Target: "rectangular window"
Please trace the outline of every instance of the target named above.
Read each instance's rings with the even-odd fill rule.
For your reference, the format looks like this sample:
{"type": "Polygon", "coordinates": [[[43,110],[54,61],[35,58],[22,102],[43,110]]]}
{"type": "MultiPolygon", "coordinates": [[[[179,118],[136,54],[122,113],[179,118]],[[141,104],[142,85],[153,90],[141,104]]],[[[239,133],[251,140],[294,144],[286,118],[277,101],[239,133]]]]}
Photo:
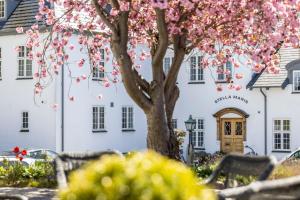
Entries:
{"type": "Polygon", "coordinates": [[[293,71],[293,91],[296,92],[300,92],[300,72],[298,69],[297,71],[293,71]]]}
{"type": "Polygon", "coordinates": [[[177,123],[177,119],[172,119],[172,125],[173,129],[177,129],[178,128],[177,123]]]}
{"type": "Polygon", "coordinates": [[[133,111],[133,107],[131,106],[126,106],[122,107],[122,128],[123,130],[132,129],[134,128],[134,119],[133,115],[134,115],[133,111]]]}
{"type": "Polygon", "coordinates": [[[204,71],[201,64],[202,58],[201,56],[192,56],[190,59],[190,81],[193,82],[204,81],[204,71]]]}
{"type": "Polygon", "coordinates": [[[169,71],[171,67],[171,59],[172,61],[171,57],[165,57],[164,60],[163,67],[164,65],[164,71],[166,75],[169,71]]]}
{"type": "Polygon", "coordinates": [[[30,52],[32,50],[24,46],[19,46],[18,59],[18,77],[23,78],[32,78],[32,61],[33,60],[29,59],[28,55],[30,52]]]}
{"type": "Polygon", "coordinates": [[[277,119],[273,121],[273,141],[274,139],[273,146],[274,150],[290,150],[290,120],[282,119],[277,119]]]}
{"type": "Polygon", "coordinates": [[[199,148],[204,148],[204,134],[205,132],[204,119],[196,119],[196,128],[193,133],[192,136],[192,143],[194,147],[199,148]]]}
{"type": "Polygon", "coordinates": [[[28,130],[29,128],[29,116],[28,112],[22,112],[22,123],[21,130],[28,130]]]}
{"type": "Polygon", "coordinates": [[[105,54],[104,49],[100,49],[100,58],[99,65],[97,65],[93,66],[93,80],[103,80],[105,76],[105,70],[104,66],[105,62],[104,63],[105,59],[105,54]]]}
{"type": "Polygon", "coordinates": [[[232,78],[232,63],[228,61],[227,61],[225,65],[219,66],[217,69],[217,77],[218,81],[227,81],[232,78]]]}
{"type": "Polygon", "coordinates": [[[0,18],[4,18],[5,16],[5,0],[0,0],[0,18]]]}
{"type": "Polygon", "coordinates": [[[0,48],[0,81],[2,78],[2,48],[0,48]]]}
{"type": "Polygon", "coordinates": [[[98,131],[105,130],[105,107],[103,106],[94,106],[92,110],[93,110],[93,131],[98,131]]]}

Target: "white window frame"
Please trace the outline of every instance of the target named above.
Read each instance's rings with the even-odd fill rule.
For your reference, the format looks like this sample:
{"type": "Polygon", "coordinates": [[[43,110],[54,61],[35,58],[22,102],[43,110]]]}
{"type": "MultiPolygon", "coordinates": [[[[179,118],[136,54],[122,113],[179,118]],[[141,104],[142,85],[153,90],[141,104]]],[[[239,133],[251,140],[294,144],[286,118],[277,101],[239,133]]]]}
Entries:
{"type": "Polygon", "coordinates": [[[173,61],[173,57],[165,57],[163,63],[163,69],[165,74],[169,74],[168,73],[171,67],[173,61]]]}
{"type": "Polygon", "coordinates": [[[201,56],[191,56],[190,59],[190,64],[189,69],[190,67],[189,81],[192,82],[204,82],[204,70],[201,65],[201,62],[203,57],[201,56]]]}
{"type": "Polygon", "coordinates": [[[100,51],[99,49],[101,55],[100,58],[99,65],[97,65],[93,66],[92,71],[92,80],[100,81],[104,79],[105,77],[105,72],[100,70],[99,66],[101,66],[105,67],[105,50],[101,48],[100,51]]]}
{"type": "MultiPolygon", "coordinates": [[[[0,9],[1,7],[1,2],[3,2],[3,16],[0,15],[0,19],[6,18],[6,0],[0,0],[0,9]]],[[[1,12],[1,8],[0,10],[1,12]]]]}
{"type": "Polygon", "coordinates": [[[19,46],[18,59],[17,58],[18,66],[18,78],[32,78],[33,76],[33,72],[32,74],[33,68],[33,62],[28,57],[28,53],[32,50],[24,46],[19,46]],[[21,67],[22,65],[22,69],[21,67]]]}
{"type": "Polygon", "coordinates": [[[173,129],[177,129],[178,127],[178,119],[174,118],[172,120],[172,125],[173,129]]]}
{"type": "Polygon", "coordinates": [[[122,118],[121,123],[122,130],[134,130],[134,107],[132,106],[122,106],[121,110],[122,114],[122,118]]]}
{"type": "Polygon", "coordinates": [[[106,109],[104,105],[96,105],[92,106],[92,131],[95,132],[105,132],[106,128],[105,121],[106,121],[105,119],[106,113],[106,109]],[[100,109],[103,109],[103,111],[104,112],[100,112],[100,109]],[[103,120],[101,120],[102,118],[102,113],[103,113],[103,120]],[[97,111],[95,110],[96,108],[97,110],[97,111]]]}
{"type": "Polygon", "coordinates": [[[29,131],[29,112],[27,111],[22,111],[21,114],[21,131],[29,131]]]}
{"type": "Polygon", "coordinates": [[[287,118],[275,118],[272,123],[273,137],[272,143],[273,145],[273,150],[276,151],[288,151],[288,153],[291,149],[291,120],[287,118]],[[287,126],[284,125],[285,120],[289,122],[288,128],[289,126],[289,129],[283,128],[287,126]],[[276,136],[280,136],[280,137],[278,142],[278,137],[276,142],[275,140],[276,136]],[[287,138],[284,137],[288,135],[288,143],[285,141],[287,138]],[[279,127],[277,123],[277,128],[275,122],[280,122],[279,127]],[[277,146],[280,145],[279,147],[277,146]]]}
{"type": "Polygon", "coordinates": [[[199,148],[204,149],[205,147],[205,122],[204,118],[196,118],[196,128],[193,132],[192,135],[192,140],[191,140],[194,147],[195,148],[199,148]],[[200,119],[202,122],[202,128],[199,123],[200,119]]]}
{"type": "Polygon", "coordinates": [[[217,81],[222,81],[220,82],[227,81],[228,81],[228,79],[232,78],[233,72],[233,66],[231,62],[229,61],[228,60],[225,64],[217,67],[217,70],[221,70],[222,72],[223,73],[218,73],[217,71],[217,81]],[[230,63],[230,73],[229,75],[225,74],[225,73],[228,68],[227,64],[230,63]]]}
{"type": "Polygon", "coordinates": [[[298,92],[296,93],[300,92],[300,74],[300,70],[294,70],[293,73],[293,85],[292,83],[293,87],[293,92],[298,92]],[[297,81],[299,82],[296,82],[296,73],[298,75],[297,79],[299,79],[297,81]],[[299,89],[295,89],[298,88],[299,88],[299,89]]]}

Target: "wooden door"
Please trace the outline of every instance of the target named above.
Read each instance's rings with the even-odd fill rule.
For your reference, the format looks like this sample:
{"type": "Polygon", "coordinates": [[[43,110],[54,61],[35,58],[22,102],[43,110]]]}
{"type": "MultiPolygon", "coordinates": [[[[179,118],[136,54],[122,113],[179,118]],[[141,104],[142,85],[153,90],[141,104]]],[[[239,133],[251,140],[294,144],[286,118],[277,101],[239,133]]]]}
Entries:
{"type": "Polygon", "coordinates": [[[228,153],[232,152],[243,153],[244,149],[243,141],[244,135],[244,130],[243,125],[244,127],[243,120],[241,119],[222,119],[221,121],[222,125],[221,134],[221,150],[224,152],[228,153]]]}

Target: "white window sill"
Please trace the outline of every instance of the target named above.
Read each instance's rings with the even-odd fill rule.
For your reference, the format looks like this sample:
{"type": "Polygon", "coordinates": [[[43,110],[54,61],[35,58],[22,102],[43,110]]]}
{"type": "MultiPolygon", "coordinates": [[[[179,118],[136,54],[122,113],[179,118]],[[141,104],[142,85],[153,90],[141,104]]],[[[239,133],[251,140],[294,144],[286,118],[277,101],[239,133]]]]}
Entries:
{"type": "Polygon", "coordinates": [[[33,77],[17,77],[16,80],[29,80],[33,79],[33,77]]]}
{"type": "Polygon", "coordinates": [[[104,133],[108,132],[108,131],[104,129],[99,129],[101,130],[92,130],[93,133],[104,133]]]}
{"type": "Polygon", "coordinates": [[[200,80],[200,81],[195,80],[191,81],[191,80],[187,83],[190,84],[205,84],[205,81],[200,80]]]}
{"type": "Polygon", "coordinates": [[[103,81],[105,79],[103,78],[98,78],[92,77],[92,80],[95,81],[103,81]]]}
{"type": "Polygon", "coordinates": [[[29,129],[21,129],[20,132],[29,132],[29,129]]]}
{"type": "Polygon", "coordinates": [[[273,148],[272,153],[291,153],[291,150],[285,149],[274,149],[273,148]]]}
{"type": "Polygon", "coordinates": [[[135,132],[135,129],[131,128],[132,129],[122,129],[122,132],[135,132]]]}

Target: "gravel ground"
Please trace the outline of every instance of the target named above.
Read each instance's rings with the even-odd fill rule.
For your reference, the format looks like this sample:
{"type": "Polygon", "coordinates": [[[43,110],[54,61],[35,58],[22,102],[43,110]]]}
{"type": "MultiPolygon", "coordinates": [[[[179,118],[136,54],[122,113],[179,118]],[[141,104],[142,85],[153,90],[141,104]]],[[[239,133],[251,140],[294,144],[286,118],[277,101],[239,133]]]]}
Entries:
{"type": "Polygon", "coordinates": [[[56,189],[38,188],[20,188],[2,187],[4,188],[0,188],[0,194],[12,194],[16,195],[16,194],[25,196],[30,200],[58,200],[58,198],[55,198],[56,189]]]}

